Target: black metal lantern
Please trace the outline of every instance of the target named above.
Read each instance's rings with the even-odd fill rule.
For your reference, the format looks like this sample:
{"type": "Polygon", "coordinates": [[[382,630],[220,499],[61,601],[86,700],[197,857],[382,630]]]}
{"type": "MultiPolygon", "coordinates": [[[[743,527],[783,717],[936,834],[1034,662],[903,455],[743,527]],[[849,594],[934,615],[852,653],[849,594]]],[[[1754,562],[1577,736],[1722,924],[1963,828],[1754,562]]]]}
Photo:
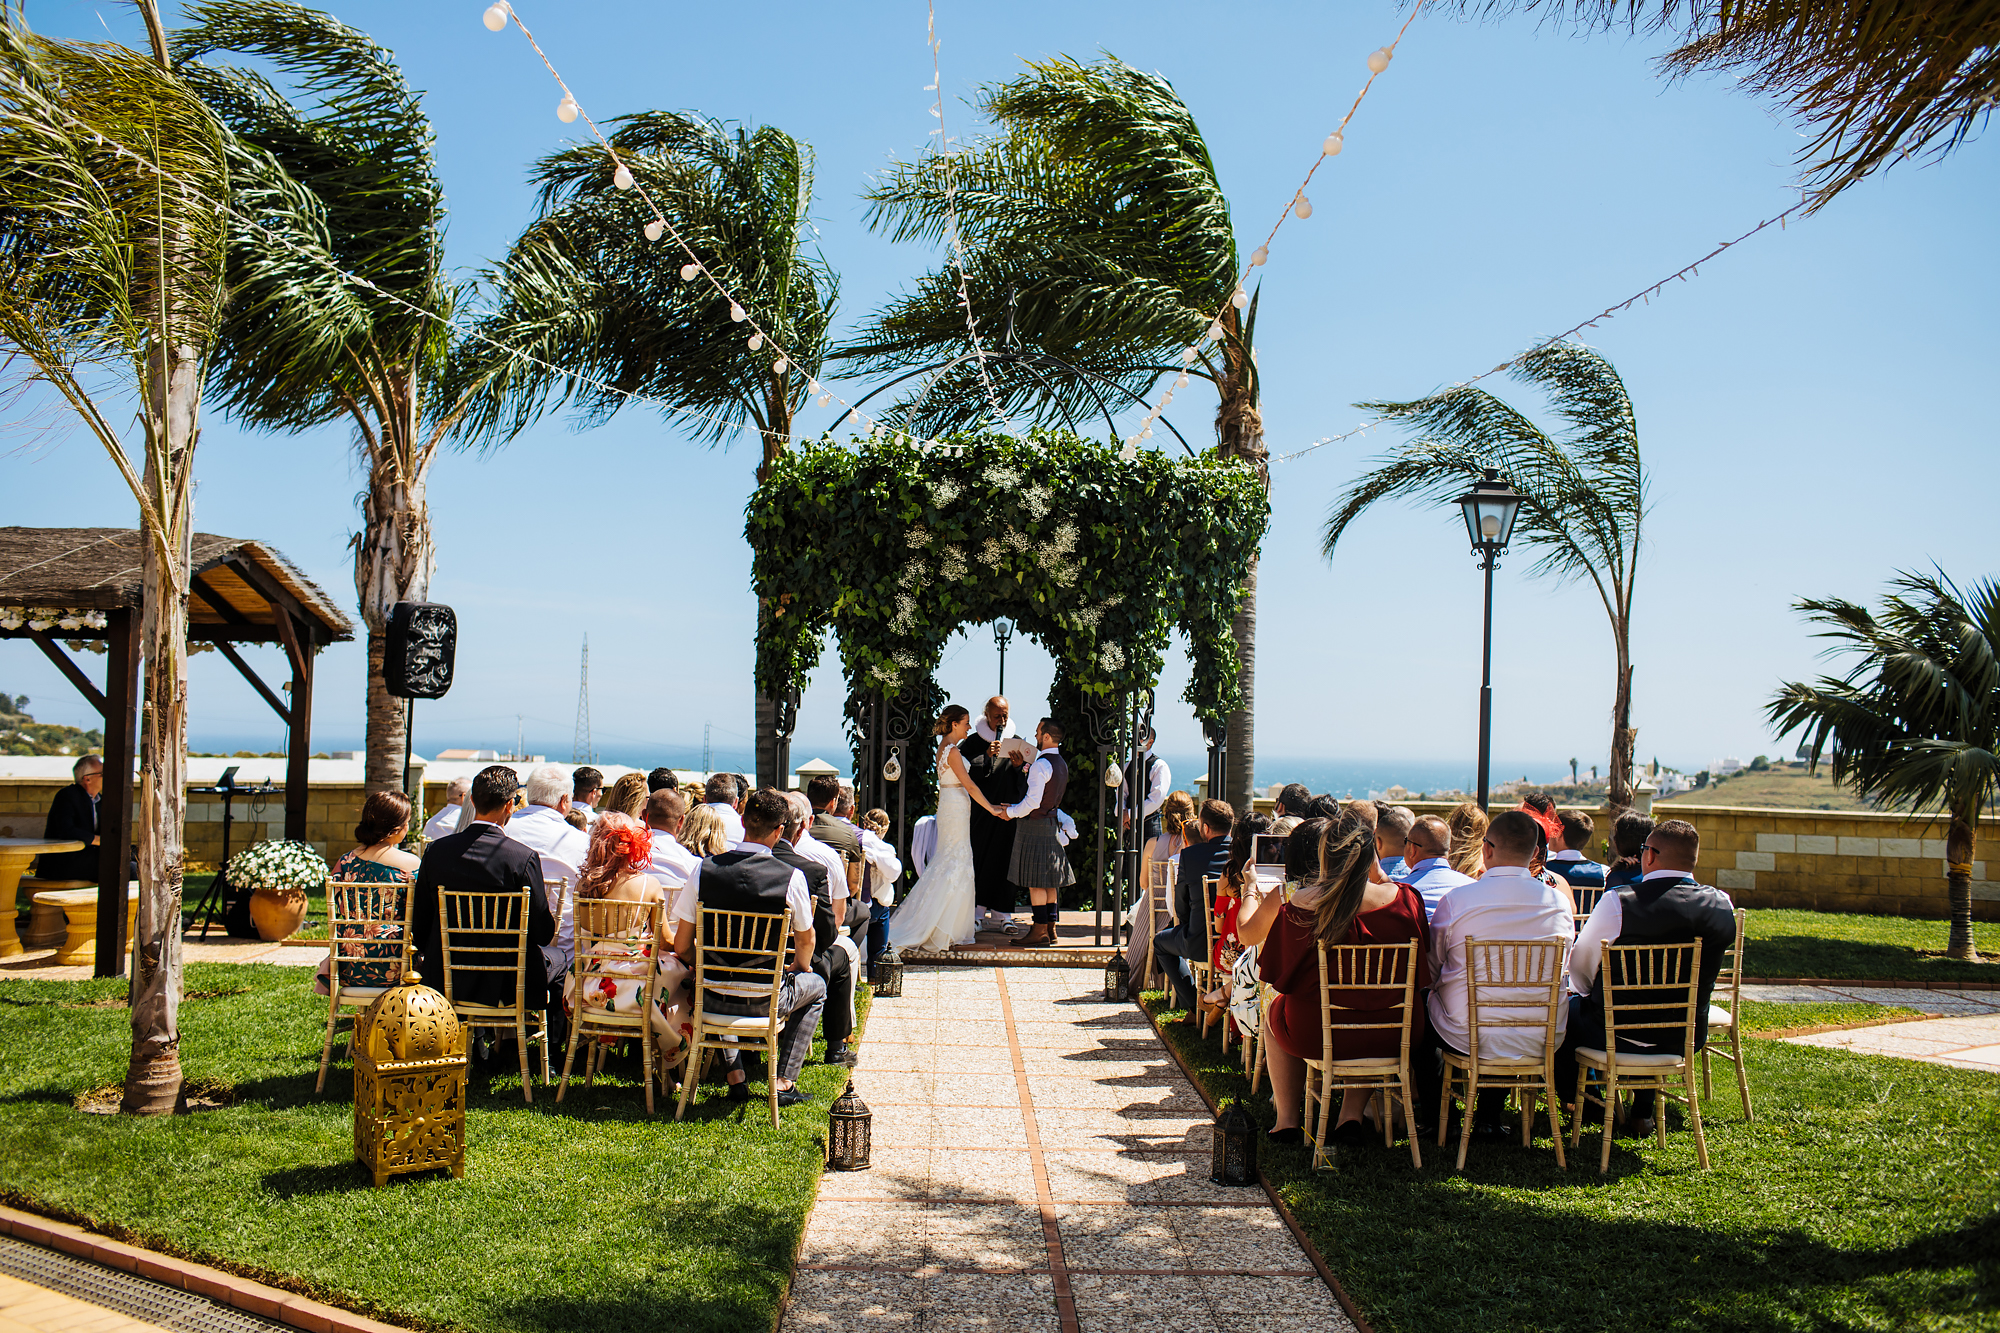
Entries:
{"type": "Polygon", "coordinates": [[[1257,1128],[1238,1101],[1231,1101],[1214,1121],[1211,1182],[1226,1186],[1244,1186],[1256,1184],[1256,1146],[1257,1128]]]}
{"type": "Polygon", "coordinates": [[[1122,951],[1114,949],[1105,969],[1105,997],[1108,1002],[1119,1003],[1130,1001],[1131,972],[1130,967],[1122,951]]]}
{"type": "Polygon", "coordinates": [[[891,943],[884,950],[880,957],[870,963],[868,979],[875,996],[881,998],[898,998],[901,994],[904,968],[897,950],[891,943]]]}
{"type": "Polygon", "coordinates": [[[1475,551],[1496,552],[1503,550],[1510,542],[1512,529],[1523,499],[1494,469],[1486,469],[1484,478],[1474,484],[1473,489],[1455,501],[1461,508],[1471,545],[1475,551]]]}
{"type": "Polygon", "coordinates": [[[831,1169],[839,1171],[866,1170],[870,1165],[870,1155],[872,1114],[858,1096],[851,1079],[831,1108],[829,1117],[828,1164],[831,1169]]]}

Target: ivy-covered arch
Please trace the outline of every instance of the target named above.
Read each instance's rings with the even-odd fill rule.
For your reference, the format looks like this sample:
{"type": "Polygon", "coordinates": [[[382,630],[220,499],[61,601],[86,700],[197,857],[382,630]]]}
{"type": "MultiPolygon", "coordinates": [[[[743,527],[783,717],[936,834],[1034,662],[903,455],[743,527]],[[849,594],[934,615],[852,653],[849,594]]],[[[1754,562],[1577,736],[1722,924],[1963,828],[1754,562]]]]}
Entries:
{"type": "MultiPolygon", "coordinates": [[[[945,643],[959,626],[1008,616],[1049,651],[1059,668],[1051,705],[1058,717],[1076,707],[1109,716],[1125,701],[1154,690],[1173,627],[1186,632],[1194,670],[1185,698],[1203,721],[1217,724],[1240,703],[1231,623],[1242,584],[1268,520],[1268,499],[1249,466],[1211,456],[1188,459],[1147,451],[1133,458],[1065,432],[1037,432],[1021,440],[998,434],[964,434],[929,443],[901,439],[811,444],[780,457],[748,505],[747,524],[759,610],[757,673],[760,695],[793,698],[820,658],[828,628],[838,634],[853,726],[873,702],[894,701],[910,720],[929,720],[939,702],[933,680],[945,643]]],[[[902,759],[909,808],[926,810],[936,791],[930,747],[912,743],[902,759]]],[[[1095,754],[1075,744],[1072,767],[1080,778],[1094,775],[1095,754]]],[[[1081,817],[1086,811],[1088,784],[1072,781],[1070,806],[1081,817]]]]}

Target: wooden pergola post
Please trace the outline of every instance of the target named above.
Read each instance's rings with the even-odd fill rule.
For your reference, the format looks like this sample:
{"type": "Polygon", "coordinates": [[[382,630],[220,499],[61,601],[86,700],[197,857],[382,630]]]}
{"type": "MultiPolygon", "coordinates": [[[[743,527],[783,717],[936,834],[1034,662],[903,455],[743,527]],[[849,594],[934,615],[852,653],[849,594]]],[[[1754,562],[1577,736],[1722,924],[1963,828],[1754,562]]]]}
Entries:
{"type": "Polygon", "coordinates": [[[118,607],[107,612],[107,663],[104,696],[104,771],[99,803],[100,854],[95,975],[102,978],[124,975],[128,950],[127,919],[132,833],[134,746],[137,730],[140,654],[133,610],[118,607]]]}

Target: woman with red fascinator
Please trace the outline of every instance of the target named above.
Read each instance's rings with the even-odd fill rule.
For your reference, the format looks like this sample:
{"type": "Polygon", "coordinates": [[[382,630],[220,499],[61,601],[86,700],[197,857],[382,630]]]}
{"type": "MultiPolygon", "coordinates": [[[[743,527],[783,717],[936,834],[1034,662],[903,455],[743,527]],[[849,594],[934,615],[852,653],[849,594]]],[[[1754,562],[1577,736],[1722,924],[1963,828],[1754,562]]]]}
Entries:
{"type": "MultiPolygon", "coordinates": [[[[628,1013],[640,1004],[649,969],[658,963],[662,978],[652,1024],[664,1068],[673,1069],[684,1056],[683,1032],[687,1029],[687,968],[673,955],[671,926],[663,911],[659,938],[601,943],[594,951],[598,958],[613,957],[598,970],[614,975],[593,977],[580,1001],[584,1009],[628,1013]]],[[[606,810],[592,827],[587,862],[578,878],[577,899],[666,904],[665,890],[648,872],[653,850],[648,832],[636,818],[606,810]]],[[[564,984],[564,1002],[572,1016],[576,1013],[575,973],[564,984]]]]}
{"type": "Polygon", "coordinates": [[[1530,873],[1552,887],[1571,893],[1572,887],[1566,879],[1548,867],[1551,843],[1562,847],[1562,827],[1554,802],[1547,796],[1539,793],[1523,799],[1519,809],[1535,821],[1539,830],[1537,849],[1530,862],[1529,869],[1530,873]]]}

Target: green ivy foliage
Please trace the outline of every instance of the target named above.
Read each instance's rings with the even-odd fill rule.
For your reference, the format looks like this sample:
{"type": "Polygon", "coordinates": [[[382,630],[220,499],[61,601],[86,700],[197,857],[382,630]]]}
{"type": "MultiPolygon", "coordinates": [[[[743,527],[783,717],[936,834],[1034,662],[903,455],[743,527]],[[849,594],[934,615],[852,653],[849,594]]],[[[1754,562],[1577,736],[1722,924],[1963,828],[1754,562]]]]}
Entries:
{"type": "Polygon", "coordinates": [[[1154,687],[1175,625],[1188,636],[1194,668],[1185,698],[1199,717],[1218,720],[1240,704],[1231,623],[1243,580],[1268,522],[1268,499],[1250,467],[1210,455],[1189,459],[1146,450],[1127,462],[1115,449],[1063,432],[1039,431],[1021,440],[993,432],[953,435],[928,448],[906,440],[823,442],[785,453],[749,502],[746,526],[759,605],[758,685],[772,697],[802,686],[819,659],[827,629],[836,631],[850,692],[877,696],[917,687],[934,675],[947,639],[961,625],[1010,616],[1049,652],[1073,688],[1106,701],[1154,687]]]}

